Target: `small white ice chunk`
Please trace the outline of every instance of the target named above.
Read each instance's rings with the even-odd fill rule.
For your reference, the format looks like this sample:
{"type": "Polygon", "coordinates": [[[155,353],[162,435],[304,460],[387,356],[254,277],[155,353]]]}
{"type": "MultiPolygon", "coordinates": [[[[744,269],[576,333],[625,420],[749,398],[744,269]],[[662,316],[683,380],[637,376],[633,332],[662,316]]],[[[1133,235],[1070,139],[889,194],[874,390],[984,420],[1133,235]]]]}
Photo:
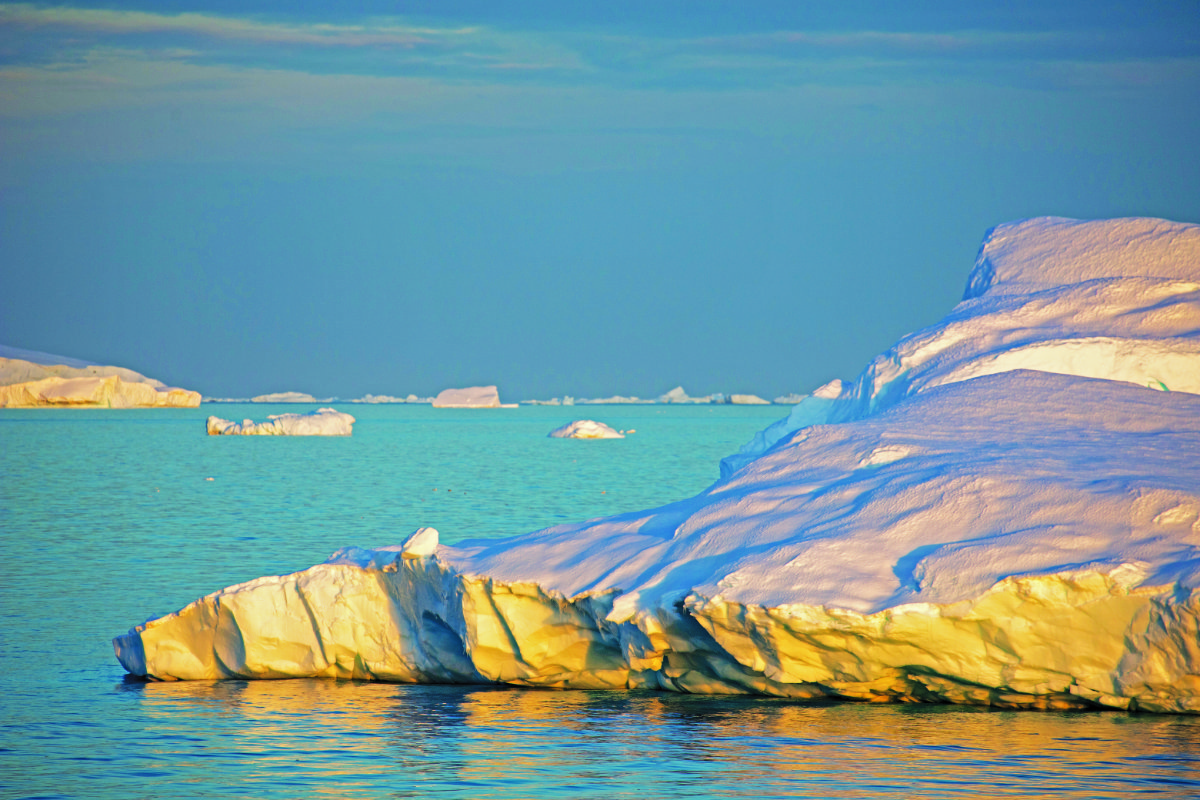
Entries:
{"type": "Polygon", "coordinates": [[[607,439],[624,438],[623,434],[603,423],[591,420],[577,420],[558,428],[548,434],[549,438],[598,439],[607,439]]]}

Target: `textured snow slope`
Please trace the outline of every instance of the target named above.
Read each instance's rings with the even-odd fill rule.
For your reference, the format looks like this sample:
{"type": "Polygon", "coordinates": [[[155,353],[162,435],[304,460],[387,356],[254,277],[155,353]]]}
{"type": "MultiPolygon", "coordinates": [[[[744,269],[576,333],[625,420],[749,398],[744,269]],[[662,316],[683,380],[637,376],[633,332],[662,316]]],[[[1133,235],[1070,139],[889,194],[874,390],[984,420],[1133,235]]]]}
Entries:
{"type": "Polygon", "coordinates": [[[986,235],[961,303],[940,323],[909,335],[874,360],[852,384],[835,383],[798,403],[789,417],[766,429],[721,465],[726,477],[793,431],[809,425],[857,420],[934,386],[1022,368],[1124,381],[1176,391],[1200,393],[1200,226],[1150,219],[1088,221],[1041,218],[997,226],[986,235]]]}
{"type": "Polygon", "coordinates": [[[348,436],[352,434],[352,426],[356,420],[353,416],[330,408],[322,408],[307,414],[290,413],[268,416],[269,421],[257,423],[245,418],[240,424],[211,415],[207,420],[206,427],[208,435],[282,435],[303,436],[314,435],[337,436],[348,436]]]}
{"type": "Polygon", "coordinates": [[[1186,358],[1197,340],[1196,227],[1138,219],[1089,224],[1037,219],[990,232],[965,301],[940,325],[906,338],[849,386],[831,385],[813,393],[828,423],[780,433],[767,451],[696,497],[654,510],[553,528],[513,539],[437,547],[430,556],[395,548],[345,548],[324,565],[225,589],[114,640],[117,656],[131,673],[165,679],[316,675],[410,681],[494,681],[538,686],[631,687],[900,701],[939,701],[1033,708],[1107,707],[1200,712],[1200,394],[1147,388],[1121,360],[1098,357],[1085,341],[1102,338],[1126,343],[1161,383],[1173,388],[1197,377],[1186,358]],[[1043,342],[1055,343],[1041,370],[1000,368],[968,374],[966,364],[1029,365],[1012,353],[1043,342]],[[1087,354],[1079,360],[1066,344],[1082,340],[1087,354]],[[1064,237],[1063,257],[1055,262],[1054,236],[1064,237]],[[1164,352],[1185,354],[1182,362],[1157,357],[1164,352]]]}

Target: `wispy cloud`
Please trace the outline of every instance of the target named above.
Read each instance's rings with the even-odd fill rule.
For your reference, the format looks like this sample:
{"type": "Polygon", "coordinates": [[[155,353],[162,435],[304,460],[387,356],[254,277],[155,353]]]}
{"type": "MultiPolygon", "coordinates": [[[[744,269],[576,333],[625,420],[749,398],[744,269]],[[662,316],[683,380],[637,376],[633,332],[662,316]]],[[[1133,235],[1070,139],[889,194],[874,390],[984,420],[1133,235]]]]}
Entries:
{"type": "Polygon", "coordinates": [[[478,28],[436,28],[404,26],[386,21],[371,21],[353,25],[320,23],[292,24],[282,22],[194,13],[164,14],[136,11],[58,7],[41,7],[28,4],[0,5],[0,26],[11,28],[42,29],[61,29],[99,34],[183,34],[262,43],[318,46],[323,47],[394,47],[409,48],[432,45],[478,33],[478,28]]]}
{"type": "Polygon", "coordinates": [[[16,4],[0,5],[0,61],[11,64],[79,61],[90,49],[103,47],[185,53],[193,61],[313,72],[424,76],[450,79],[521,80],[619,84],[720,85],[758,74],[770,82],[810,81],[814,64],[826,74],[840,65],[875,82],[877,70],[902,68],[950,60],[960,64],[1153,61],[1168,58],[1200,58],[1200,42],[1182,32],[1163,30],[1106,32],[1084,28],[1065,30],[814,30],[782,29],[725,35],[675,36],[667,30],[621,35],[589,29],[535,30],[499,29],[482,25],[433,26],[412,24],[402,18],[382,17],[336,22],[281,16],[244,16],[209,13],[174,13],[16,4]]]}
{"type": "Polygon", "coordinates": [[[1200,41],[1162,27],[1109,37],[1082,29],[1018,31],[771,30],[725,35],[674,35],[668,29],[624,33],[586,28],[528,30],[468,24],[439,27],[391,17],[338,21],[207,13],[169,14],[0,3],[0,148],[51,136],[63,152],[95,149],[105,143],[141,154],[155,129],[168,144],[188,135],[209,141],[256,129],[271,143],[336,127],[378,131],[377,142],[438,143],[447,131],[598,131],[656,131],[683,124],[718,132],[734,128],[748,136],[839,138],[821,127],[833,119],[898,136],[867,118],[869,114],[900,112],[931,114],[948,105],[973,106],[981,95],[1051,102],[1091,92],[1191,98],[1200,84],[1200,41]]]}

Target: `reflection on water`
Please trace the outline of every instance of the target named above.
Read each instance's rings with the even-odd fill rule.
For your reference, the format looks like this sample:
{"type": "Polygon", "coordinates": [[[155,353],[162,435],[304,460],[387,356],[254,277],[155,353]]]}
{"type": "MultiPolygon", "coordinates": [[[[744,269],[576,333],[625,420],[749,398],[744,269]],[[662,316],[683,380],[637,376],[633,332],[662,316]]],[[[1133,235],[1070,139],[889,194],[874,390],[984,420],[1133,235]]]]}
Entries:
{"type": "Polygon", "coordinates": [[[120,690],[135,699],[146,726],[138,773],[148,794],[219,794],[222,787],[238,786],[257,797],[324,795],[339,797],[762,797],[766,796],[955,798],[1052,796],[1073,798],[1186,797],[1200,796],[1200,719],[1107,713],[1028,713],[931,706],[807,705],[779,699],[687,696],[651,692],[549,691],[484,687],[395,685],[311,680],[125,685],[120,690]]]}

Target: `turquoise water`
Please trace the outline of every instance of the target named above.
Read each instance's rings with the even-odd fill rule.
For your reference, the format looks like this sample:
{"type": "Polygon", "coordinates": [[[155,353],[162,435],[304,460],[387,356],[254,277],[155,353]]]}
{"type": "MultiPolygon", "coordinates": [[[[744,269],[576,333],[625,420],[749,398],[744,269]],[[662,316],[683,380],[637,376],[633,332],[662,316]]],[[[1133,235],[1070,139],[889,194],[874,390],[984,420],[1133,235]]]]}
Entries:
{"type": "Polygon", "coordinates": [[[835,797],[890,798],[1033,797],[1200,797],[1200,718],[1109,713],[1016,713],[946,707],[807,705],[773,699],[692,697],[646,692],[569,692],[307,681],[150,684],[127,681],[112,654],[110,637],[216,589],[254,577],[303,569],[343,546],[393,544],[422,524],[438,528],[444,540],[520,533],[563,522],[648,507],[694,494],[716,479],[718,460],[782,413],[782,408],[633,406],[439,411],[425,406],[342,406],[359,418],[353,438],[206,437],[205,416],[254,417],[298,408],[214,405],[192,410],[0,412],[0,797],[479,797],[835,797]],[[623,440],[585,442],[545,438],[552,428],[584,415],[636,433],[623,440]]]}

